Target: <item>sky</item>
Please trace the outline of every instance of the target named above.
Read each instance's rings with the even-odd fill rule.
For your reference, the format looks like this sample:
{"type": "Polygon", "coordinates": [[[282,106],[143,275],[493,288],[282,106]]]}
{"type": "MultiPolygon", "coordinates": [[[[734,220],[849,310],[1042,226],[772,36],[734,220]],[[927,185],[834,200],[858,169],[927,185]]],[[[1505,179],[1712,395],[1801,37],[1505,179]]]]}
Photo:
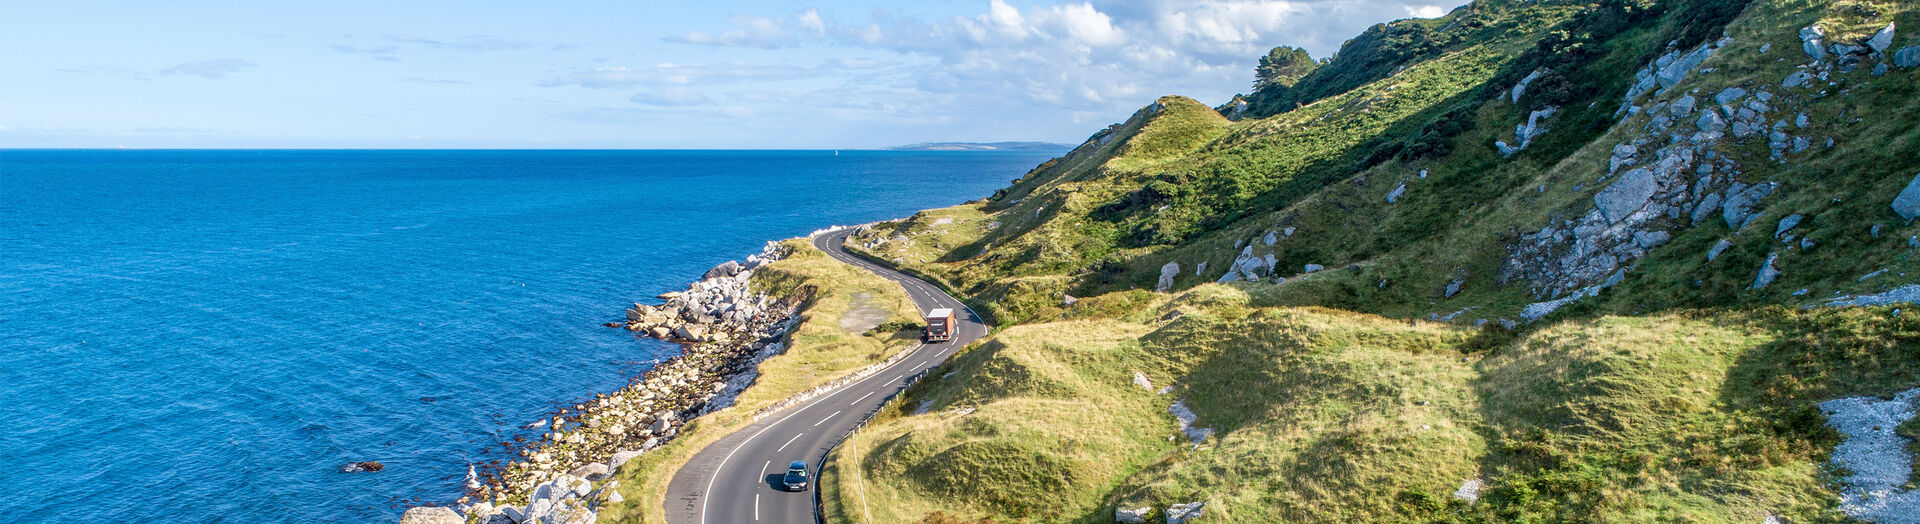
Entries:
{"type": "Polygon", "coordinates": [[[1214,106],[1249,88],[1256,59],[1275,45],[1301,46],[1320,59],[1375,22],[1443,15],[1458,1],[1382,0],[1122,0],[1070,2],[949,0],[924,2],[350,2],[10,2],[0,27],[0,148],[620,148],[857,149],[931,141],[1039,141],[1075,143],[1165,94],[1181,94],[1214,106]]]}

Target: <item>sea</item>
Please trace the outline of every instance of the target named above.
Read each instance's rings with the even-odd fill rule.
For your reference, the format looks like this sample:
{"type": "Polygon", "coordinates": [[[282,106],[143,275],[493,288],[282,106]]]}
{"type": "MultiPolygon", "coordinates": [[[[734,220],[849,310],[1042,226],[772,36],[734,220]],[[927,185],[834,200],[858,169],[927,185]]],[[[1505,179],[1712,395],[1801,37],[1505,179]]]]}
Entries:
{"type": "Polygon", "coordinates": [[[679,348],[601,325],[623,319],[625,307],[685,286],[715,264],[757,252],[765,243],[836,225],[882,220],[985,197],[1057,152],[735,151],[0,150],[0,495],[0,514],[30,522],[394,522],[408,505],[455,503],[470,464],[510,458],[502,443],[555,408],[621,387],[679,348]],[[347,473],[344,463],[378,460],[382,471],[347,473]]]}

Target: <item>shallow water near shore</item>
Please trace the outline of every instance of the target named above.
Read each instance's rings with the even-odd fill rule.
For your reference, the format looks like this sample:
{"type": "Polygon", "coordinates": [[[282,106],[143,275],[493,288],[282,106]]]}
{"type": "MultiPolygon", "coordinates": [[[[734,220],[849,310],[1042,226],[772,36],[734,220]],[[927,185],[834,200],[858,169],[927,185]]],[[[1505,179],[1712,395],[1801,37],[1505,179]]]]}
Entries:
{"type": "Polygon", "coordinates": [[[51,151],[0,150],[0,402],[8,416],[0,431],[0,456],[8,460],[0,512],[46,522],[172,520],[193,522],[390,521],[410,502],[452,503],[469,462],[508,458],[499,444],[562,403],[620,387],[677,348],[599,325],[622,319],[625,306],[685,285],[713,265],[758,251],[763,243],[833,225],[886,219],[982,197],[1056,153],[789,151],[51,151]],[[378,473],[343,473],[341,464],[368,459],[386,464],[378,473]]]}

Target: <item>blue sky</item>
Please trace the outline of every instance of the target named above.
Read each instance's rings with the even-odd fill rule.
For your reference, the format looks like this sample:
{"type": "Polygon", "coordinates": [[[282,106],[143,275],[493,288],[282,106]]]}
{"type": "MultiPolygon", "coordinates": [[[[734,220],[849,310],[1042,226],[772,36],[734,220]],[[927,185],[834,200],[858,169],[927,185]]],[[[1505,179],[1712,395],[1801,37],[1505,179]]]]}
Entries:
{"type": "Polygon", "coordinates": [[[12,3],[0,19],[0,43],[7,57],[0,69],[0,147],[681,148],[872,148],[924,141],[1036,140],[1074,143],[1164,94],[1184,94],[1215,105],[1248,88],[1256,58],[1275,45],[1300,45],[1322,58],[1369,25],[1401,18],[1439,16],[1454,4],[1395,0],[1031,2],[990,0],[913,2],[583,2],[385,3],[180,2],[165,5],[76,2],[12,3]]]}

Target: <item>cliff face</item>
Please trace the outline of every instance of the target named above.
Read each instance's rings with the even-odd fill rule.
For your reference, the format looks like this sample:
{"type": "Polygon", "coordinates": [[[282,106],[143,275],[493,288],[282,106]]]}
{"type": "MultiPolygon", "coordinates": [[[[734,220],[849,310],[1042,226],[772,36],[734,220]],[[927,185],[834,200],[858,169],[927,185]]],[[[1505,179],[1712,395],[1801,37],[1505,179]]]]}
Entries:
{"type": "Polygon", "coordinates": [[[1888,417],[1868,431],[1820,403],[1861,395],[1887,397],[1920,384],[1920,318],[1907,311],[1920,291],[1920,39],[1899,29],[1920,26],[1920,3],[1860,0],[1623,0],[1592,3],[1477,1],[1440,18],[1376,25],[1303,77],[1268,84],[1217,109],[1180,96],[1163,97],[983,201],[876,225],[854,236],[858,249],[949,285],[1006,328],[908,392],[899,413],[880,417],[843,461],[862,475],[866,492],[838,491],[827,507],[886,499],[894,519],[975,518],[1154,521],[1198,511],[1221,521],[1826,521],[1920,510],[1871,507],[1822,466],[1855,434],[1920,436],[1920,422],[1888,417]],[[978,475],[949,479],[942,464],[979,464],[978,475]],[[1059,498],[1034,505],[1031,493],[1059,498]]]}

